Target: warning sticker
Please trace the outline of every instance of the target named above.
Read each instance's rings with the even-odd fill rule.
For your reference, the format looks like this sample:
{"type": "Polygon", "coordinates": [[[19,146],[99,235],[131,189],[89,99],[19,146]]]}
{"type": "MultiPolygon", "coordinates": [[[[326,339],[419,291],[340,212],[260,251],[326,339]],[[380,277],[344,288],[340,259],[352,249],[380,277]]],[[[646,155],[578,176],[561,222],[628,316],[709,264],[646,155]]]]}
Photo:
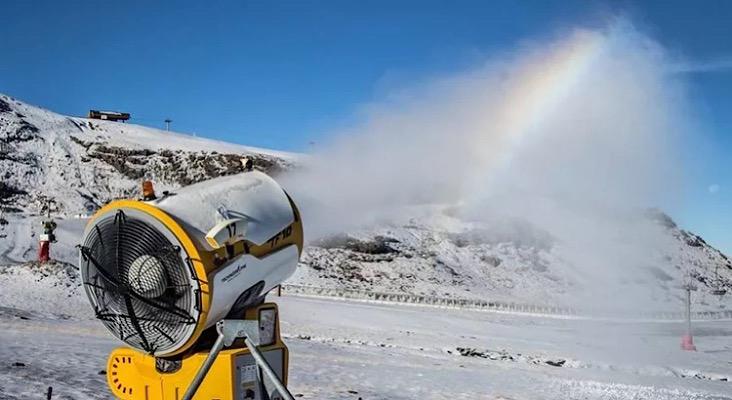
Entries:
{"type": "Polygon", "coordinates": [[[241,367],[241,383],[243,384],[252,382],[256,382],[257,376],[257,365],[246,365],[241,367]]]}

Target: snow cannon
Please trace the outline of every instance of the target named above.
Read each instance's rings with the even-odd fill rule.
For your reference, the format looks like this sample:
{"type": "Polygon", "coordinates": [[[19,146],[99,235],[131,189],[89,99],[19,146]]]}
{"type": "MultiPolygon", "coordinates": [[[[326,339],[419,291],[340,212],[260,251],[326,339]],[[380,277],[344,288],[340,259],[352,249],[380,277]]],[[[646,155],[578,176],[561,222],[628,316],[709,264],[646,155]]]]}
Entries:
{"type": "Polygon", "coordinates": [[[295,271],[303,246],[303,229],[298,209],[290,197],[272,178],[257,170],[191,185],[152,201],[120,200],[112,202],[98,211],[87,225],[80,246],[80,271],[87,295],[96,315],[112,334],[129,346],[114,350],[108,360],[107,378],[111,391],[119,399],[292,399],[286,387],[288,351],[279,334],[279,314],[275,304],[264,302],[266,294],[285,280],[295,271]]]}

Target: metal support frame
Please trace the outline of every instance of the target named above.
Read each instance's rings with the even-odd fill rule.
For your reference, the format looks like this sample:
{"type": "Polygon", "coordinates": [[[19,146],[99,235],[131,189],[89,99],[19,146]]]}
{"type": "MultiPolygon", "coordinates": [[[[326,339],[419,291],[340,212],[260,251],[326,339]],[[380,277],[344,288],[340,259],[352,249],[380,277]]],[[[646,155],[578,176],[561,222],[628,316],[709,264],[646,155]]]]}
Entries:
{"type": "Polygon", "coordinates": [[[221,350],[225,347],[231,346],[234,341],[238,338],[244,338],[247,347],[254,359],[258,368],[260,368],[270,379],[281,396],[286,400],[294,400],[293,396],[268,363],[257,347],[259,344],[259,322],[255,320],[220,320],[216,325],[218,336],[209,354],[194,378],[184,396],[182,400],[192,400],[196,392],[209,371],[221,350]]]}
{"type": "Polygon", "coordinates": [[[685,288],[686,290],[685,314],[686,320],[686,334],[691,337],[692,333],[691,320],[691,294],[692,288],[690,285],[685,288]]]}

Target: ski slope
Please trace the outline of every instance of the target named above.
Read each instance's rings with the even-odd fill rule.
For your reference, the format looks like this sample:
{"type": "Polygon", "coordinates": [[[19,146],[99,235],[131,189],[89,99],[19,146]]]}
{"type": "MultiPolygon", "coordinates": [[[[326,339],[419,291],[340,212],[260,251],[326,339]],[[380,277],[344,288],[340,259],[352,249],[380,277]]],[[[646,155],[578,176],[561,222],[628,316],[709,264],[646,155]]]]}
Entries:
{"type": "MultiPolygon", "coordinates": [[[[682,352],[677,345],[684,324],[667,322],[630,324],[541,318],[537,317],[449,310],[439,312],[429,309],[391,305],[380,305],[291,297],[269,298],[280,305],[282,333],[290,349],[290,387],[293,393],[304,399],[621,399],[707,399],[722,400],[732,398],[732,325],[728,322],[696,323],[698,353],[682,352]]],[[[109,399],[103,370],[108,352],[118,344],[97,321],[4,308],[0,313],[3,328],[0,338],[0,398],[11,400],[41,398],[49,385],[58,399],[109,399]]]]}
{"type": "MultiPolygon", "coordinates": [[[[268,298],[280,306],[282,334],[291,351],[290,390],[306,399],[571,399],[732,399],[732,320],[694,321],[694,332],[698,352],[682,352],[678,346],[686,325],[680,320],[577,319],[507,312],[486,312],[381,303],[364,303],[346,299],[310,298],[286,295],[268,298]]],[[[73,266],[53,265],[7,266],[0,269],[0,400],[39,398],[51,385],[57,399],[109,399],[104,375],[107,353],[120,344],[93,315],[73,266]]]]}

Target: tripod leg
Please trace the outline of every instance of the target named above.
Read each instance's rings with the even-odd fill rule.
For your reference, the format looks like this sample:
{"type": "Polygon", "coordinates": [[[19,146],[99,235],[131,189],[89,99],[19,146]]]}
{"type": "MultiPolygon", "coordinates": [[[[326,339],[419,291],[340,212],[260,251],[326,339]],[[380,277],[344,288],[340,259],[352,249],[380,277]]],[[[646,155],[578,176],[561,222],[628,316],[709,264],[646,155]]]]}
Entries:
{"type": "Polygon", "coordinates": [[[285,400],[294,400],[294,398],[287,388],[270,366],[257,347],[247,336],[245,339],[245,343],[258,366],[272,382],[280,395],[285,400]]]}

